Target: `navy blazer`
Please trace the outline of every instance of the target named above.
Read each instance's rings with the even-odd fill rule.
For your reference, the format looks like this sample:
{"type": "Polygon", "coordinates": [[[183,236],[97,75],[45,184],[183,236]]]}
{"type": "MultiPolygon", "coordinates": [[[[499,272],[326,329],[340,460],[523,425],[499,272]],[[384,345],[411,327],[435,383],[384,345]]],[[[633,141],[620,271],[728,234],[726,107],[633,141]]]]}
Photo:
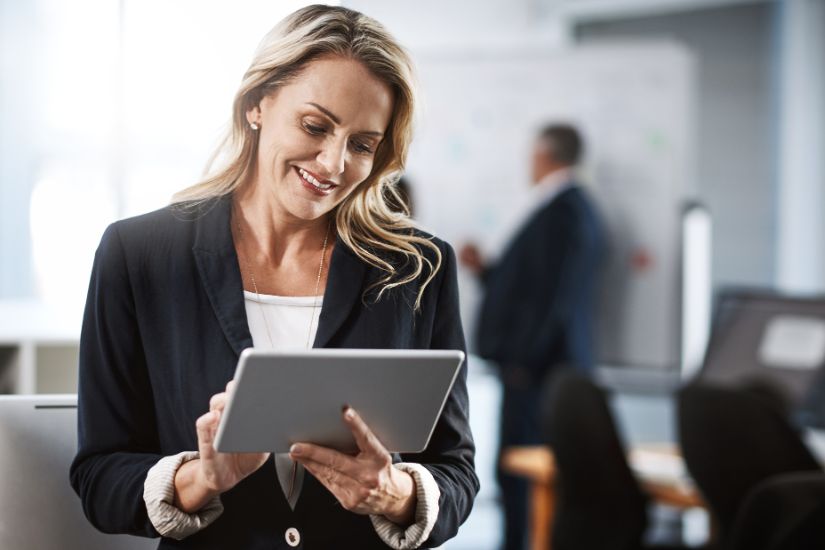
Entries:
{"type": "Polygon", "coordinates": [[[485,292],[478,327],[479,354],[504,366],[515,365],[527,368],[537,382],[553,366],[564,363],[587,369],[593,365],[591,328],[597,278],[606,248],[604,230],[597,212],[582,189],[574,185],[563,191],[529,218],[510,243],[498,263],[484,274],[485,292]]]}
{"type": "MultiPolygon", "coordinates": [[[[210,396],[222,391],[233,375],[241,350],[253,346],[245,311],[242,280],[230,229],[230,196],[212,200],[193,213],[174,206],[112,224],[104,234],[95,258],[81,335],[78,424],[79,450],[70,470],[71,484],[80,497],[87,517],[100,531],[158,537],[149,520],[143,499],[143,484],[148,470],[162,457],[197,448],[196,419],[207,411],[210,396]]],[[[378,302],[368,289],[382,274],[362,261],[339,240],[334,249],[314,346],[332,348],[466,349],[459,314],[455,256],[450,246],[433,237],[443,256],[442,267],[424,293],[420,311],[414,314],[412,306],[421,280],[390,290],[378,302]]],[[[385,548],[367,516],[347,512],[315,478],[307,474],[295,511],[289,507],[278,482],[272,457],[263,467],[221,496],[225,511],[213,524],[181,541],[163,538],[158,548],[270,549],[287,547],[284,531],[293,526],[301,533],[301,548],[385,548]]],[[[421,462],[432,474],[441,490],[438,519],[425,546],[438,546],[456,534],[460,524],[468,517],[479,486],[474,469],[474,443],[468,426],[467,366],[463,365],[425,452],[393,457],[395,461],[421,462]]]]}

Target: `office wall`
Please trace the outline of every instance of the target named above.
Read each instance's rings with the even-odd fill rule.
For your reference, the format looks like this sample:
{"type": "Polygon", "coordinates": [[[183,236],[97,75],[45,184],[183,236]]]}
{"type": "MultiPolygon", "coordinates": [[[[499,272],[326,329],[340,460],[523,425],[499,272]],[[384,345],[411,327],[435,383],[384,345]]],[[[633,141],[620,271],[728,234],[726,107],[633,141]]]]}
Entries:
{"type": "Polygon", "coordinates": [[[773,2],[708,9],[692,12],[582,24],[575,29],[575,39],[580,45],[619,40],[672,39],[683,44],[693,53],[696,62],[697,102],[696,188],[699,199],[706,203],[713,215],[713,281],[715,285],[734,284],[769,285],[774,284],[777,247],[777,84],[777,6],[773,2]]]}
{"type": "Polygon", "coordinates": [[[777,283],[780,288],[791,291],[825,293],[825,154],[825,46],[825,3],[821,0],[786,0],[781,2],[779,18],[780,38],[779,107],[781,126],[779,131],[778,264],[777,283]]]}
{"type": "Polygon", "coordinates": [[[492,51],[502,46],[523,46],[531,43],[548,42],[557,42],[565,38],[564,31],[553,27],[551,13],[542,6],[548,2],[532,0],[419,0],[415,2],[404,0],[343,0],[342,5],[362,12],[380,21],[406,46],[417,54],[450,51],[492,51]]]}
{"type": "Polygon", "coordinates": [[[28,91],[39,89],[40,79],[38,73],[32,69],[36,64],[37,50],[34,46],[34,39],[25,31],[36,21],[36,7],[27,2],[17,2],[13,0],[0,0],[0,73],[3,79],[21,84],[14,87],[3,87],[3,93],[0,97],[0,264],[6,264],[0,271],[0,299],[29,295],[32,291],[29,237],[28,210],[20,210],[20,204],[28,204],[28,196],[31,191],[32,174],[35,169],[35,151],[28,145],[37,120],[37,97],[28,91]],[[3,109],[3,104],[14,104],[19,107],[15,109],[3,109]]]}

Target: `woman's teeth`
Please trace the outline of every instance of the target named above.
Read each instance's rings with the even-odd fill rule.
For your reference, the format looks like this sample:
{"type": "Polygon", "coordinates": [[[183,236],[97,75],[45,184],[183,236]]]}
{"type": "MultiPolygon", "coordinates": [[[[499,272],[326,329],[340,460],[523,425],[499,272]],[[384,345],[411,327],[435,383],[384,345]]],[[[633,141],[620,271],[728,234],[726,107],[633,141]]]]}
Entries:
{"type": "Polygon", "coordinates": [[[309,173],[302,169],[299,169],[299,173],[302,178],[320,190],[328,190],[334,186],[331,184],[327,184],[321,183],[316,179],[309,173]]]}

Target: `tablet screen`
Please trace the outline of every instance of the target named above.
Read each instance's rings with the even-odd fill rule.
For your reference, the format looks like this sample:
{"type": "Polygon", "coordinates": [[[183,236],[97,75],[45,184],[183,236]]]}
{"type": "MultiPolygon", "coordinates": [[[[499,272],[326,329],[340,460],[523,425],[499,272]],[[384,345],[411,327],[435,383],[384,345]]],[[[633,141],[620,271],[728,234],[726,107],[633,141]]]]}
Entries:
{"type": "Polygon", "coordinates": [[[402,350],[316,349],[293,351],[257,350],[247,349],[241,355],[236,375],[236,386],[228,402],[219,426],[214,448],[221,452],[287,452],[293,442],[315,443],[345,452],[357,451],[353,436],[342,420],[342,406],[349,405],[357,411],[389,452],[419,452],[425,449],[464,359],[464,353],[459,350],[402,350]]]}

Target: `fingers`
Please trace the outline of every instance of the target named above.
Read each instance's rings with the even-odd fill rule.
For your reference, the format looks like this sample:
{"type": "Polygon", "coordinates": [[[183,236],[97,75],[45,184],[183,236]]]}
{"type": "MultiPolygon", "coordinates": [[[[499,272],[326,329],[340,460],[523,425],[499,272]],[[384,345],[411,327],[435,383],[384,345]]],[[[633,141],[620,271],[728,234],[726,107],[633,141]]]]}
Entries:
{"type": "Polygon", "coordinates": [[[221,411],[225,408],[226,404],[233,393],[235,388],[235,379],[228,381],[224,392],[218,393],[212,396],[209,403],[210,411],[221,410],[221,411]]]}
{"type": "Polygon", "coordinates": [[[200,417],[196,422],[196,427],[199,444],[199,448],[202,458],[207,458],[214,456],[215,452],[213,446],[215,436],[224,410],[235,385],[234,379],[226,385],[226,391],[213,395],[210,400],[209,405],[209,412],[200,417]]]}
{"type": "Polygon", "coordinates": [[[361,486],[371,489],[377,488],[380,484],[381,473],[385,465],[391,465],[391,457],[387,454],[386,462],[380,457],[377,461],[374,456],[364,457],[353,457],[328,448],[306,443],[294,444],[290,451],[290,458],[303,464],[307,462],[313,463],[320,467],[324,468],[323,472],[335,471],[353,480],[361,486]]]}
{"type": "Polygon", "coordinates": [[[356,411],[350,407],[347,407],[344,412],[344,420],[352,432],[360,451],[391,460],[388,452],[356,411]]]}
{"type": "Polygon", "coordinates": [[[360,451],[355,457],[328,448],[307,443],[299,443],[292,446],[289,456],[300,463],[332,493],[345,509],[358,513],[380,513],[387,505],[381,501],[383,483],[386,483],[386,469],[391,468],[392,458],[358,413],[348,407],[344,410],[344,421],[352,432],[360,451]]]}
{"type": "Polygon", "coordinates": [[[302,457],[299,462],[325,487],[330,491],[346,510],[353,511],[361,511],[362,507],[370,498],[372,491],[345,474],[326,465],[302,457]]]}
{"type": "Polygon", "coordinates": [[[225,407],[229,397],[227,392],[223,392],[218,394],[213,395],[209,403],[209,407],[210,411],[214,412],[218,411],[222,411],[225,407]]]}
{"type": "Polygon", "coordinates": [[[196,426],[199,450],[202,459],[206,459],[212,457],[215,453],[213,445],[214,441],[214,437],[220,420],[220,412],[216,411],[210,411],[197,419],[196,426]]]}
{"type": "Polygon", "coordinates": [[[345,473],[330,466],[330,465],[318,462],[305,457],[298,459],[310,472],[329,488],[334,486],[347,487],[358,485],[358,482],[345,473]]]}
{"type": "Polygon", "coordinates": [[[308,443],[293,444],[290,450],[290,457],[294,460],[309,460],[328,467],[342,472],[351,477],[357,478],[359,473],[362,468],[358,463],[357,459],[332,449],[308,443]]]}

